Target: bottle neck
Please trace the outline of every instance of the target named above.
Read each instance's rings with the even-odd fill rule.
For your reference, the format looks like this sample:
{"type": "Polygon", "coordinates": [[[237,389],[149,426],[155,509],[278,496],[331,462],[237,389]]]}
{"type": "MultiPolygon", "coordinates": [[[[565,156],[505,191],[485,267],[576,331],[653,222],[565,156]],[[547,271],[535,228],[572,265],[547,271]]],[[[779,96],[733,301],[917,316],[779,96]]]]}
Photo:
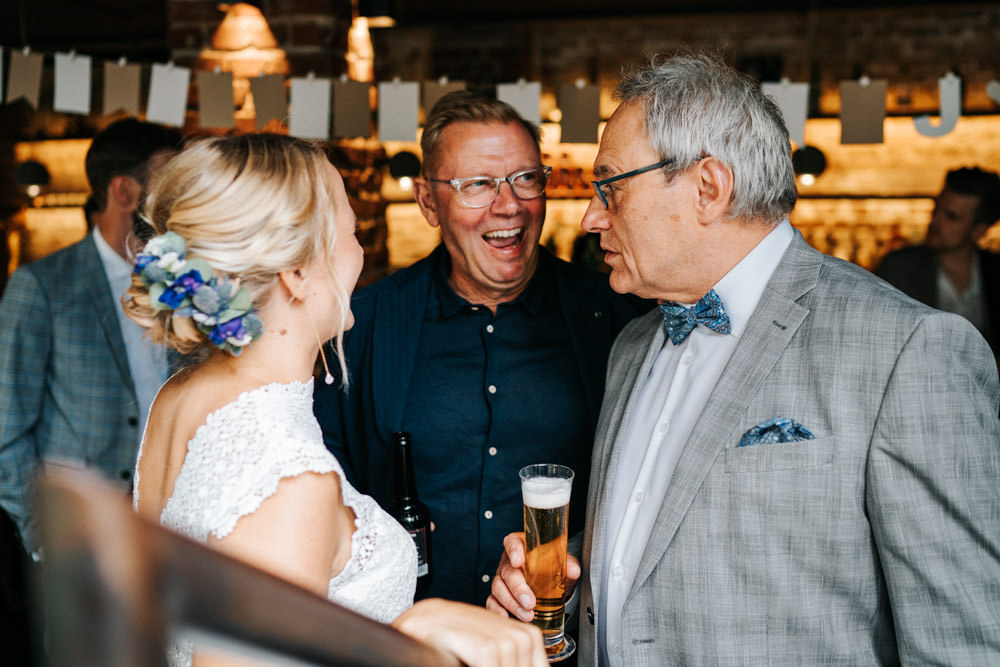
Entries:
{"type": "Polygon", "coordinates": [[[409,441],[405,439],[397,439],[395,443],[395,452],[394,489],[393,496],[396,501],[412,501],[417,499],[415,480],[409,441]]]}

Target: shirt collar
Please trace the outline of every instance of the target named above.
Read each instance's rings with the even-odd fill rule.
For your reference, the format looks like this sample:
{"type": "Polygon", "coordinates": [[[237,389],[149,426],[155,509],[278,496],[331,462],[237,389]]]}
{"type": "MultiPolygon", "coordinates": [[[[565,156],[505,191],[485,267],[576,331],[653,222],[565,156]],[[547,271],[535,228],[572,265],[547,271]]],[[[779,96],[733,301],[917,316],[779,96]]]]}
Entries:
{"type": "MultiPolygon", "coordinates": [[[[550,258],[545,248],[539,248],[539,260],[534,274],[521,294],[513,300],[500,305],[501,308],[515,304],[522,305],[530,314],[537,314],[546,310],[555,294],[555,283],[550,258]]],[[[471,303],[456,293],[447,278],[451,261],[447,251],[442,251],[433,269],[432,276],[433,285],[437,294],[437,314],[442,320],[451,317],[465,308],[476,305],[471,303]]]]}
{"type": "Polygon", "coordinates": [[[446,319],[455,315],[470,304],[456,293],[448,281],[447,276],[450,266],[450,257],[444,247],[438,255],[433,271],[433,285],[437,296],[436,303],[438,311],[437,315],[442,319],[446,319]]]}
{"type": "Polygon", "coordinates": [[[124,279],[129,280],[133,269],[132,265],[111,248],[104,238],[96,226],[91,233],[93,237],[97,250],[110,282],[120,282],[124,279]]]}
{"type": "Polygon", "coordinates": [[[538,260],[535,271],[524,290],[514,302],[520,302],[529,313],[536,315],[545,310],[549,300],[555,295],[555,278],[549,253],[545,248],[541,247],[538,250],[538,260]]]}
{"type": "Polygon", "coordinates": [[[766,286],[794,237],[794,230],[786,217],[713,287],[722,300],[730,320],[732,335],[739,337],[757,306],[766,286]]]}

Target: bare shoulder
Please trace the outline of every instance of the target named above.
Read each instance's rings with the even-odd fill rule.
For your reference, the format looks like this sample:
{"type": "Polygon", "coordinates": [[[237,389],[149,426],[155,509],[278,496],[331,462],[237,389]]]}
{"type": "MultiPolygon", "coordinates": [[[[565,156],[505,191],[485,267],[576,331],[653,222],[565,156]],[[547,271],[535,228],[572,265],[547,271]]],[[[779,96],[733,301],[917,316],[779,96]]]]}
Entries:
{"type": "Polygon", "coordinates": [[[143,456],[149,456],[162,447],[168,447],[179,438],[186,442],[192,437],[199,424],[203,423],[208,414],[217,408],[218,392],[213,381],[198,369],[187,368],[181,371],[169,379],[160,389],[152,405],[143,446],[143,456]]]}
{"type": "MultiPolygon", "coordinates": [[[[204,423],[210,414],[237,400],[241,394],[256,386],[233,378],[208,365],[185,368],[173,376],[163,385],[154,402],[150,417],[150,431],[155,426],[160,434],[166,433],[181,437],[186,442],[193,437],[198,427],[204,423]]],[[[147,438],[155,433],[148,433],[147,438]]]]}
{"type": "Polygon", "coordinates": [[[174,482],[180,471],[186,457],[188,444],[211,413],[232,402],[247,388],[208,367],[197,366],[182,370],[170,378],[159,391],[151,408],[143,441],[141,457],[138,462],[139,474],[138,504],[140,512],[152,517],[159,516],[173,492],[174,482]]]}

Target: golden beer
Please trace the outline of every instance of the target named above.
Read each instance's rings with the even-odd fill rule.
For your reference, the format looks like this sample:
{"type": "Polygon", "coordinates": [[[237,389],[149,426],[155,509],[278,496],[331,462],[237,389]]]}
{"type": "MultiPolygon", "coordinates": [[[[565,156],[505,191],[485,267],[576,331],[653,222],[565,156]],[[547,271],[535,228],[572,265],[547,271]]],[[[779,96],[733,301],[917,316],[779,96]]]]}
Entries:
{"type": "Polygon", "coordinates": [[[525,572],[526,580],[536,597],[534,624],[541,629],[550,662],[561,660],[573,653],[575,645],[572,639],[564,635],[564,616],[565,568],[567,556],[568,513],[573,475],[573,471],[567,467],[551,464],[537,464],[521,469],[526,555],[525,572]]]}

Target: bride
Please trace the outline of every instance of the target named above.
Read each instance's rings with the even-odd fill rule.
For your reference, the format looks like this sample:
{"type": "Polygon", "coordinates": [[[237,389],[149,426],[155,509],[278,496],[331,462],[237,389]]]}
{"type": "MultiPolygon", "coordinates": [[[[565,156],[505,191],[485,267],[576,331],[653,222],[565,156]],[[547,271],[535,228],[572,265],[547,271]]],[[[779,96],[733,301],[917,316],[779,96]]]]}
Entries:
{"type": "MultiPolygon", "coordinates": [[[[324,445],[312,412],[312,377],[318,351],[322,356],[327,382],[333,382],[321,343],[335,338],[342,382],[347,383],[339,336],[353,324],[349,297],[363,267],[363,251],[355,236],[356,223],[341,178],[320,149],[307,142],[277,135],[249,135],[201,140],[171,160],[147,199],[146,214],[157,234],[136,258],[133,283],[124,300],[128,314],[149,330],[153,339],[203,359],[168,380],[152,406],[137,464],[134,501],[137,511],[180,533],[452,653],[469,665],[546,665],[540,635],[534,626],[500,618],[483,609],[441,600],[414,602],[415,548],[405,531],[370,498],[360,494],[345,480],[340,465],[324,445]]],[[[220,657],[201,654],[187,641],[169,646],[171,667],[194,664],[199,666],[229,664],[220,657]]]]}

